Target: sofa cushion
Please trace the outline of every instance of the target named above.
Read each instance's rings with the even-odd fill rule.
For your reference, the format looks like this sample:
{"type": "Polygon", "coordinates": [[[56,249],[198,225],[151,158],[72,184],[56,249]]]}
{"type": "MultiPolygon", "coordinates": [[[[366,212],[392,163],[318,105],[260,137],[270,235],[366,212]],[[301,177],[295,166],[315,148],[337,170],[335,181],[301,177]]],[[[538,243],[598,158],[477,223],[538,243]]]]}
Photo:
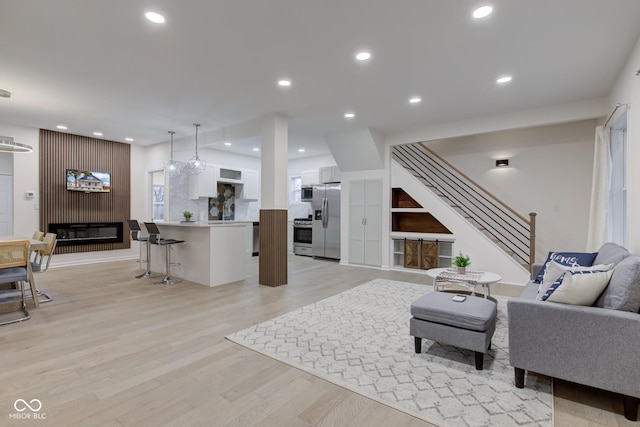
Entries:
{"type": "Polygon", "coordinates": [[[592,266],[598,253],[565,252],[549,252],[547,259],[534,281],[537,283],[542,283],[547,266],[552,260],[560,264],[570,266],[592,266]]]}
{"type": "Polygon", "coordinates": [[[628,250],[623,247],[611,242],[607,242],[599,250],[593,264],[617,264],[624,259],[632,255],[628,250]]]}
{"type": "Polygon", "coordinates": [[[548,301],[569,304],[591,306],[598,298],[604,289],[606,288],[614,271],[610,269],[608,270],[596,270],[578,271],[568,270],[550,286],[542,298],[543,301],[548,301]]]}
{"type": "Polygon", "coordinates": [[[597,307],[626,311],[636,312],[640,312],[640,256],[636,255],[632,255],[625,258],[615,266],[609,285],[596,302],[597,307]]]}
{"type": "Polygon", "coordinates": [[[569,270],[576,272],[577,271],[606,271],[611,270],[614,266],[614,264],[595,264],[592,266],[584,267],[576,266],[578,267],[562,265],[552,260],[547,266],[544,275],[544,277],[539,287],[536,299],[540,301],[547,291],[563,274],[569,270]]]}

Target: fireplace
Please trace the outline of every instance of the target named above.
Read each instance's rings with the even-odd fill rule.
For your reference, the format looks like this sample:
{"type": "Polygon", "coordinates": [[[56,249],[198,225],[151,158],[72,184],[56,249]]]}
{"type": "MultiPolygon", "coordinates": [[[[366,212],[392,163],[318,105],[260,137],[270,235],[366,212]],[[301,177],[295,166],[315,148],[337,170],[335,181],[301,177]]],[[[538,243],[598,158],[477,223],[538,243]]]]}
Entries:
{"type": "Polygon", "coordinates": [[[123,222],[104,222],[102,223],[52,223],[48,225],[48,232],[57,234],[57,246],[87,245],[91,244],[114,243],[123,243],[123,222]]]}

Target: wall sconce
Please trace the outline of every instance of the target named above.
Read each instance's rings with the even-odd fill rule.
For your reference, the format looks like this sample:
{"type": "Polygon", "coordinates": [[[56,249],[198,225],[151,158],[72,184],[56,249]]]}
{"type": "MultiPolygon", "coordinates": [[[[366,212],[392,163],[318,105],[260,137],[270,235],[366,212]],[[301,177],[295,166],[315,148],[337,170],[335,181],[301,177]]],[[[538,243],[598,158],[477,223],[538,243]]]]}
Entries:
{"type": "Polygon", "coordinates": [[[495,165],[497,167],[508,167],[509,165],[509,159],[497,159],[495,165]]]}

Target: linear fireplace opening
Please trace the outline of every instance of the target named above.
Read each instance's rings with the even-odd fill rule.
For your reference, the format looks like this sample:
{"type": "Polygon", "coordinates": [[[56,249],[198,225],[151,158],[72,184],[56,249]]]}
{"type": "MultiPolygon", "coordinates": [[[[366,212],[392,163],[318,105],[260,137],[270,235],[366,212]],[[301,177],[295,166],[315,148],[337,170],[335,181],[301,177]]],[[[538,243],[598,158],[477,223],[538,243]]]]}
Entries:
{"type": "Polygon", "coordinates": [[[101,223],[52,223],[48,225],[48,232],[57,234],[57,245],[61,246],[82,245],[108,243],[123,243],[123,222],[103,222],[101,223]]]}

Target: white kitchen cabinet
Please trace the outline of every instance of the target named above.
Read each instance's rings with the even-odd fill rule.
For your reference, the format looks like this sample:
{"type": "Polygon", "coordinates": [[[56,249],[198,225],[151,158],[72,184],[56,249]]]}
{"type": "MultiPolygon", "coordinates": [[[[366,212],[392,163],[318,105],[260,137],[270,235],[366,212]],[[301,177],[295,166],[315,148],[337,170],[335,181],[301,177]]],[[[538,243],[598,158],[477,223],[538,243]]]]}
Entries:
{"type": "Polygon", "coordinates": [[[217,197],[216,180],[215,175],[216,173],[214,167],[205,167],[204,171],[198,175],[189,175],[189,198],[193,200],[200,198],[217,197]]]}
{"type": "Polygon", "coordinates": [[[244,189],[243,193],[242,198],[247,199],[258,200],[260,197],[260,172],[256,170],[244,169],[244,189]]]}
{"type": "Polygon", "coordinates": [[[320,183],[326,183],[341,182],[341,175],[340,171],[336,165],[331,167],[324,167],[319,169],[319,179],[320,183]]]}
{"type": "Polygon", "coordinates": [[[350,181],[349,206],[349,263],[377,266],[381,266],[382,254],[382,180],[377,178],[372,180],[358,180],[350,181]]]}
{"type": "Polygon", "coordinates": [[[319,170],[313,170],[309,171],[303,171],[301,174],[301,183],[303,186],[307,186],[316,184],[320,183],[319,174],[319,170]]]}
{"type": "Polygon", "coordinates": [[[244,174],[242,169],[237,168],[233,168],[222,166],[216,166],[216,179],[218,182],[231,183],[244,183],[243,176],[244,174]]]}

